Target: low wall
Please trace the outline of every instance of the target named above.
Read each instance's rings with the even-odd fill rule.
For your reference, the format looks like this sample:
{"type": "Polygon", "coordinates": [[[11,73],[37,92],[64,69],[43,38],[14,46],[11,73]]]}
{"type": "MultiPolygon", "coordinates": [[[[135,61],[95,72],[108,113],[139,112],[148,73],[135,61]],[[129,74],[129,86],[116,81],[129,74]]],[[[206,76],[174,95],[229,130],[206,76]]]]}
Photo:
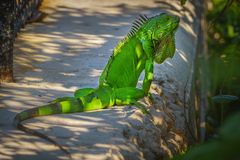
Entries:
{"type": "Polygon", "coordinates": [[[17,34],[21,28],[25,25],[27,21],[37,9],[40,4],[43,0],[12,0],[10,1],[6,0],[1,2],[0,7],[0,82],[3,81],[12,81],[13,79],[13,46],[14,40],[17,34]]]}

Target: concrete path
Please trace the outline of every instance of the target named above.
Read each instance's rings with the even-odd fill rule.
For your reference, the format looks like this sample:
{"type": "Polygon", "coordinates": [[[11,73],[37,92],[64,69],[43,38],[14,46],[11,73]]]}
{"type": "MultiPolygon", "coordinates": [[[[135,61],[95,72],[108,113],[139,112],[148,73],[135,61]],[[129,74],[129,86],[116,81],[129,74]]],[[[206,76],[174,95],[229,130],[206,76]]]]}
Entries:
{"type": "MultiPolygon", "coordinates": [[[[175,10],[180,10],[178,5],[171,6],[163,1],[151,0],[124,0],[120,1],[114,0],[103,0],[99,1],[87,0],[44,0],[41,10],[49,15],[41,22],[27,25],[18,36],[14,48],[14,71],[16,83],[1,84],[0,93],[1,98],[0,109],[0,159],[17,159],[21,160],[34,159],[52,159],[67,159],[66,155],[53,145],[40,138],[28,135],[16,129],[12,126],[12,121],[15,115],[23,110],[45,104],[49,101],[62,96],[71,96],[76,89],[84,87],[96,87],[98,84],[98,78],[117,42],[125,36],[129,30],[132,22],[139,14],[143,14],[150,15],[161,12],[160,8],[171,9],[174,13],[180,14],[175,10]]],[[[28,126],[45,134],[52,137],[70,151],[74,159],[142,159],[146,158],[142,151],[133,144],[123,137],[129,137],[125,134],[129,127],[129,123],[124,120],[136,113],[132,118],[132,122],[137,126],[142,123],[144,118],[137,109],[127,107],[123,108],[119,107],[102,112],[80,113],[65,115],[58,115],[38,118],[28,121],[28,126]]],[[[178,32],[180,39],[178,39],[177,45],[185,45],[180,36],[187,31],[189,36],[186,40],[191,41],[195,33],[192,31],[191,26],[183,25],[183,30],[178,32]]],[[[185,53],[179,51],[178,59],[187,60],[185,53]]],[[[161,68],[167,67],[174,68],[174,63],[168,63],[161,68]]],[[[183,80],[178,82],[184,82],[186,77],[176,76],[183,80]]],[[[191,5],[188,11],[191,13],[191,5]]],[[[191,50],[191,46],[186,47],[191,50]]]]}

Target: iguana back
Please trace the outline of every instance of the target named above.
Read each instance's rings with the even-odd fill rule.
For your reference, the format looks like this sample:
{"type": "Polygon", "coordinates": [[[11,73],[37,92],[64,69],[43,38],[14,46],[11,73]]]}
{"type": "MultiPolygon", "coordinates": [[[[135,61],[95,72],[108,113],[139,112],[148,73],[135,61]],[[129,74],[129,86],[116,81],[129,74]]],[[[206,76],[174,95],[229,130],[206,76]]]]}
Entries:
{"type": "Polygon", "coordinates": [[[130,38],[126,38],[118,44],[122,46],[116,47],[113,52],[113,54],[107,65],[104,70],[100,78],[100,85],[106,85],[106,84],[114,88],[132,87],[136,87],[137,82],[140,75],[144,68],[147,57],[144,51],[143,50],[142,45],[140,41],[136,35],[134,35],[134,36],[130,38]]]}

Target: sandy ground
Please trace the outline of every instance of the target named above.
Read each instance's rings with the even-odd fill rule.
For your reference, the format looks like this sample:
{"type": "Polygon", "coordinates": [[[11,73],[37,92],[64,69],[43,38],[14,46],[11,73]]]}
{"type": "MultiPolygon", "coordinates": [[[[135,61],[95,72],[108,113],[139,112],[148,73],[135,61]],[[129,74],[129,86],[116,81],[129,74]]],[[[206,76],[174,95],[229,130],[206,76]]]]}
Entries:
{"type": "MultiPolygon", "coordinates": [[[[14,65],[15,83],[2,84],[0,91],[0,96],[1,100],[0,107],[0,159],[66,159],[66,156],[56,147],[37,137],[31,136],[15,129],[12,125],[12,121],[15,115],[23,110],[41,105],[57,97],[66,96],[71,96],[77,88],[88,87],[96,87],[98,84],[98,78],[117,42],[125,36],[129,30],[132,22],[140,14],[150,15],[161,12],[160,8],[164,8],[165,3],[155,0],[124,0],[120,1],[114,0],[88,1],[82,0],[44,0],[41,10],[49,15],[42,22],[29,24],[21,31],[16,40],[14,50],[14,65]]],[[[117,108],[103,112],[79,113],[68,115],[51,116],[34,120],[29,125],[33,128],[56,138],[59,143],[69,148],[75,159],[104,159],[118,155],[117,159],[122,159],[121,155],[127,154],[129,152],[140,154],[135,147],[130,145],[126,146],[126,142],[121,139],[117,129],[128,124],[119,122],[128,116],[129,112],[117,108]],[[119,151],[114,149],[114,144],[124,148],[124,153],[115,154],[119,151]]]]}

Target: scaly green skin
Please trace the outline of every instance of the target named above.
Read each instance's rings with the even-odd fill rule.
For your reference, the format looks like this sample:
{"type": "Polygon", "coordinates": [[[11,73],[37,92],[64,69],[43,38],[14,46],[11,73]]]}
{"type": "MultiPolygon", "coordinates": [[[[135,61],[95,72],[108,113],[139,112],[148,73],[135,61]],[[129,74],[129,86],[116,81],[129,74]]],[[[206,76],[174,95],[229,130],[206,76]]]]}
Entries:
{"type": "MultiPolygon", "coordinates": [[[[142,109],[143,112],[147,112],[145,108],[137,101],[147,95],[153,78],[153,62],[162,63],[165,59],[174,55],[175,49],[174,35],[179,23],[179,18],[165,14],[161,14],[151,18],[147,18],[142,16],[139,20],[135,22],[131,31],[115,48],[112,55],[100,77],[99,82],[99,87],[95,89],[89,88],[80,89],[75,92],[74,97],[67,97],[59,98],[46,105],[24,111],[16,115],[14,123],[17,127],[27,132],[32,132],[34,135],[33,131],[25,129],[21,122],[27,119],[38,116],[43,116],[55,114],[79,112],[102,109],[116,105],[123,105],[134,104],[142,109]],[[142,87],[141,89],[136,88],[139,77],[142,71],[145,71],[145,75],[142,87]]],[[[49,139],[41,135],[44,139],[49,139]]]]}

